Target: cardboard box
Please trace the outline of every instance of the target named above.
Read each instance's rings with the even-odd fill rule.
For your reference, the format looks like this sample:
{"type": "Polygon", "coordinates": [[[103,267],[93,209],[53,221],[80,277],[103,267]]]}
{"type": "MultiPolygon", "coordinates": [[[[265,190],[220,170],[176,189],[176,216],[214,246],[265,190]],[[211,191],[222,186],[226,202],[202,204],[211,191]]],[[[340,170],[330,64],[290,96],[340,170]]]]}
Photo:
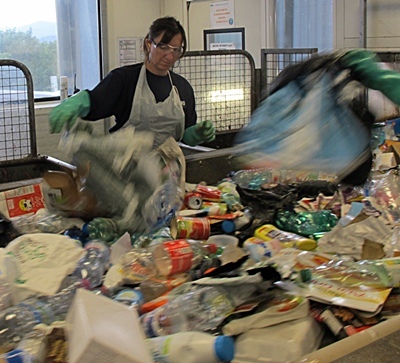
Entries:
{"type": "Polygon", "coordinates": [[[145,343],[145,335],[136,310],[125,305],[108,298],[83,289],[78,289],[66,319],[66,333],[68,344],[68,363],[89,363],[93,362],[98,363],[106,362],[121,363],[154,363],[153,358],[145,343]]]}
{"type": "Polygon", "coordinates": [[[0,211],[6,218],[10,219],[26,215],[31,215],[36,213],[40,209],[44,208],[45,206],[44,198],[42,189],[41,184],[35,184],[5,191],[0,193],[0,211]]]}

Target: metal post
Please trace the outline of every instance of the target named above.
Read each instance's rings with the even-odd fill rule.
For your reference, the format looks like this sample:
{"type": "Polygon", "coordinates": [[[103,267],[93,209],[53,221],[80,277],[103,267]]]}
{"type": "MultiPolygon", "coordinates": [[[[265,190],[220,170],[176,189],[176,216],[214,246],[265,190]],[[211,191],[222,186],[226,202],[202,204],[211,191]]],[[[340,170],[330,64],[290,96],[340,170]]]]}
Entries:
{"type": "Polygon", "coordinates": [[[360,18],[359,39],[359,48],[366,48],[367,46],[367,0],[360,0],[360,18]]]}

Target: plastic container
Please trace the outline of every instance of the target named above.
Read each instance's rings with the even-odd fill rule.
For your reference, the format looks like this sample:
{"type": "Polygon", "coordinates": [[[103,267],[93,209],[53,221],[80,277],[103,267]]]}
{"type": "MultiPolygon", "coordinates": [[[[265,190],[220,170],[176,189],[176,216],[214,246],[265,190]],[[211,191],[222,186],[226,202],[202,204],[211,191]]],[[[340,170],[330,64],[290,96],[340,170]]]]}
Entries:
{"type": "Polygon", "coordinates": [[[34,297],[27,299],[16,305],[6,309],[0,313],[0,346],[14,348],[14,344],[31,332],[35,325],[42,323],[49,325],[55,321],[60,321],[64,320],[70,306],[74,297],[79,284],[74,284],[51,296],[39,297],[34,297]]]}
{"type": "Polygon", "coordinates": [[[316,241],[309,238],[304,237],[294,233],[281,230],[274,226],[270,224],[266,224],[261,226],[255,230],[254,236],[262,239],[266,241],[269,241],[273,239],[277,239],[282,243],[283,247],[292,247],[308,251],[315,249],[317,245],[316,241]]]}
{"type": "Polygon", "coordinates": [[[182,207],[184,199],[184,193],[179,186],[172,182],[166,182],[156,189],[152,195],[143,206],[142,212],[148,228],[151,232],[170,225],[172,219],[175,215],[182,207]]]}
{"type": "Polygon", "coordinates": [[[169,277],[171,278],[162,278],[154,276],[147,279],[143,281],[140,285],[140,291],[142,292],[145,302],[147,302],[155,299],[176,287],[189,280],[187,274],[179,274],[169,277]]]}
{"type": "Polygon", "coordinates": [[[251,211],[246,210],[243,215],[234,219],[227,219],[222,222],[221,227],[224,233],[233,233],[236,231],[243,229],[251,224],[252,220],[252,216],[250,212],[251,211]]]}
{"type": "Polygon", "coordinates": [[[166,304],[152,311],[141,316],[141,320],[146,336],[149,338],[168,335],[186,331],[196,331],[205,332],[210,331],[217,327],[236,307],[236,303],[228,291],[221,286],[193,286],[186,292],[181,295],[169,296],[166,304]]]}
{"type": "Polygon", "coordinates": [[[98,286],[102,283],[103,276],[108,266],[110,254],[110,250],[108,246],[103,242],[98,240],[94,240],[89,242],[85,244],[86,253],[83,258],[79,261],[78,265],[75,271],[73,272],[72,277],[79,281],[84,279],[88,285],[88,288],[91,289],[98,286]]]}
{"type": "Polygon", "coordinates": [[[336,225],[339,218],[329,210],[317,210],[315,211],[307,211],[298,213],[287,211],[278,213],[275,223],[281,229],[305,236],[310,236],[316,233],[327,232],[331,231],[336,225]]]}
{"type": "Polygon", "coordinates": [[[155,246],[152,252],[153,260],[158,271],[161,276],[169,276],[186,272],[199,264],[207,256],[214,254],[217,250],[216,246],[212,244],[205,244],[200,241],[180,239],[181,240],[165,241],[155,246]]]}
{"type": "Polygon", "coordinates": [[[210,334],[199,332],[181,332],[171,335],[147,339],[146,343],[156,363],[202,363],[206,362],[209,363],[230,362],[234,357],[234,341],[232,337],[224,336],[214,336],[210,334]]]}
{"type": "Polygon", "coordinates": [[[108,218],[104,218],[98,217],[83,225],[82,230],[85,235],[87,235],[89,240],[99,239],[105,242],[111,242],[118,238],[122,233],[120,233],[118,224],[115,220],[108,218]]]}
{"type": "Polygon", "coordinates": [[[268,241],[263,240],[257,237],[249,237],[243,244],[243,248],[246,253],[250,255],[255,262],[259,262],[267,260],[271,257],[278,253],[283,247],[281,242],[277,239],[272,239],[268,241]]]}

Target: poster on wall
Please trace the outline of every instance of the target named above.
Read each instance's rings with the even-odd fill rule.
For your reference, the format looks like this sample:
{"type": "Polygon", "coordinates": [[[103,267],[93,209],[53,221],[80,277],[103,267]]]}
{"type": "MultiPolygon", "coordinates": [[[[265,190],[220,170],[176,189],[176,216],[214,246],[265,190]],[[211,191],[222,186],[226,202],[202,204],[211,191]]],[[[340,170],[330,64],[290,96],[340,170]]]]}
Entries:
{"type": "Polygon", "coordinates": [[[234,0],[228,0],[215,2],[210,3],[210,28],[225,28],[234,27],[234,0]]]}
{"type": "Polygon", "coordinates": [[[144,57],[143,48],[144,37],[133,37],[131,38],[118,38],[119,65],[122,66],[138,63],[143,61],[144,57]]]}

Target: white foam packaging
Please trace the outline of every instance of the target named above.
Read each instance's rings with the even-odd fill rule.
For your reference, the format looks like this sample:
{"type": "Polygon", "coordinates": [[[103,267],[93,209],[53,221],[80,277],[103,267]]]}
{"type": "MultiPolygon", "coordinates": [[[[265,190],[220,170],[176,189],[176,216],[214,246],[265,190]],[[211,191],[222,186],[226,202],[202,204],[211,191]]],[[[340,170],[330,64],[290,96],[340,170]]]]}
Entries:
{"type": "Polygon", "coordinates": [[[323,335],[323,330],[319,324],[310,315],[293,321],[278,324],[260,329],[251,329],[239,335],[235,342],[235,357],[232,363],[286,363],[297,359],[318,349],[321,343],[323,335]]]}
{"type": "Polygon", "coordinates": [[[66,332],[68,343],[68,363],[111,363],[154,363],[152,356],[145,343],[145,335],[139,320],[137,310],[108,298],[83,289],[78,289],[66,318],[66,332]]]}

